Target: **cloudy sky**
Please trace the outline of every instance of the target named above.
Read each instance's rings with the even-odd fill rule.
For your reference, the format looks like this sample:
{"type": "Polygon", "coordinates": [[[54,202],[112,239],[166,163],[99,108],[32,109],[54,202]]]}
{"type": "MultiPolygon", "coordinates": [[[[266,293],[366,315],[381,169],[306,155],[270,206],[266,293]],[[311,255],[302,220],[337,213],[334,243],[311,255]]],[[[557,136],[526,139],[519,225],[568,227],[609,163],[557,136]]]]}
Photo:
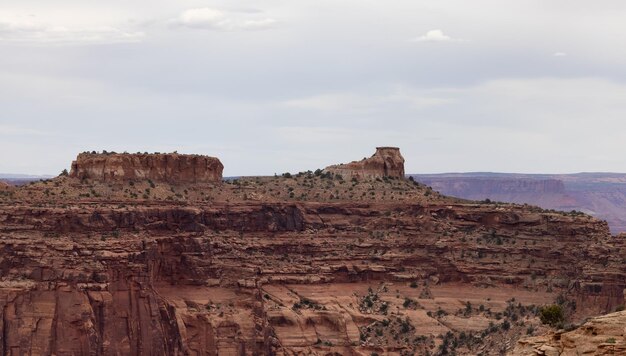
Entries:
{"type": "Polygon", "coordinates": [[[87,150],[146,151],[197,153],[219,156],[225,165],[225,175],[248,175],[312,169],[371,155],[376,145],[400,146],[409,173],[477,171],[566,173],[584,171],[626,171],[626,4],[623,0],[516,0],[426,0],[265,0],[261,1],[145,0],[126,1],[64,0],[1,0],[0,11],[0,173],[54,174],[67,167],[78,152],[87,150]]]}

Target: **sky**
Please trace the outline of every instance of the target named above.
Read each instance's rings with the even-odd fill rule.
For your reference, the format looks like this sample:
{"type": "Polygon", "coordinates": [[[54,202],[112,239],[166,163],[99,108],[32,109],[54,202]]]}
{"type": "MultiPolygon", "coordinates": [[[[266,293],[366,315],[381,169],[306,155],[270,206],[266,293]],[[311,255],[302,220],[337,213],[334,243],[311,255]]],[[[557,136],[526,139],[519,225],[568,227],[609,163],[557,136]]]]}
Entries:
{"type": "Polygon", "coordinates": [[[386,0],[265,0],[261,1],[145,0],[124,1],[66,0],[3,0],[0,4],[0,173],[55,174],[68,167],[79,152],[91,150],[196,153],[219,157],[225,166],[225,176],[256,175],[303,171],[371,156],[377,146],[398,146],[406,160],[406,173],[486,171],[532,173],[569,173],[587,171],[626,172],[626,2],[619,0],[516,0],[386,0]]]}

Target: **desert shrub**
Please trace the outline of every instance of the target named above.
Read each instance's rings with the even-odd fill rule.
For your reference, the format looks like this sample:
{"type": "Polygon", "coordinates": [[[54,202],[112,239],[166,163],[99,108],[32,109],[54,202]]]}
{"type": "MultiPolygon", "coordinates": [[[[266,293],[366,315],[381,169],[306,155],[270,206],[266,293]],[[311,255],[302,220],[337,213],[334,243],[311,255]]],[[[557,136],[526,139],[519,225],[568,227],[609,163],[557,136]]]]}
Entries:
{"type": "Polygon", "coordinates": [[[547,305],[540,308],[539,313],[540,318],[543,324],[547,324],[554,327],[563,323],[564,319],[564,314],[562,306],[555,304],[551,305],[547,305]]]}

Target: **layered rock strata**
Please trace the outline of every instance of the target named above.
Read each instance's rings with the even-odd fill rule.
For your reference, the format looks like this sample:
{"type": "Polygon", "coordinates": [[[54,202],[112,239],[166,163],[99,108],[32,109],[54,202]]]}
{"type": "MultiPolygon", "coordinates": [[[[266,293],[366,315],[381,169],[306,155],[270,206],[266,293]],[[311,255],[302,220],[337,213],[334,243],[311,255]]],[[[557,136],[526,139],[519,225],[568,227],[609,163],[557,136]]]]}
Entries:
{"type": "Polygon", "coordinates": [[[593,318],[571,331],[560,330],[555,332],[551,332],[543,336],[530,337],[524,338],[518,342],[515,349],[510,354],[510,356],[537,355],[555,356],[564,355],[581,355],[585,354],[594,355],[626,355],[626,341],[625,337],[626,323],[626,311],[622,311],[593,318]]]}
{"type": "Polygon", "coordinates": [[[405,174],[404,167],[405,160],[400,153],[399,147],[377,147],[375,153],[372,157],[359,161],[355,161],[345,164],[333,165],[325,168],[324,171],[334,174],[340,175],[345,179],[349,179],[353,178],[360,179],[371,179],[387,177],[398,178],[404,178],[405,174]]]}
{"type": "Polygon", "coordinates": [[[81,153],[72,164],[70,176],[74,178],[106,182],[148,179],[159,182],[166,182],[174,184],[220,182],[222,178],[223,166],[218,158],[200,155],[166,154],[113,154],[81,153]]]}
{"type": "MultiPolygon", "coordinates": [[[[536,315],[537,306],[558,301],[570,306],[568,318],[578,319],[610,311],[623,303],[626,281],[624,236],[611,236],[606,223],[581,214],[550,212],[526,206],[478,203],[446,198],[410,180],[379,179],[348,181],[311,173],[293,177],[246,178],[227,184],[177,184],[197,176],[185,170],[149,176],[150,170],[130,173],[134,163],[112,165],[95,156],[92,165],[73,167],[72,176],[34,183],[0,199],[0,355],[42,354],[71,355],[274,355],[469,354],[498,355],[511,350],[522,333],[542,331],[536,315]],[[154,179],[158,176],[176,183],[100,184],[123,177],[154,179]],[[124,167],[112,171],[83,167],[124,167]]],[[[384,147],[375,155],[382,160],[382,178],[400,174],[398,153],[386,159],[384,147]]],[[[139,167],[156,167],[146,157],[139,167]]],[[[86,155],[80,162],[91,162],[86,155]]]]}
{"type": "MultiPolygon", "coordinates": [[[[462,319],[436,319],[406,309],[396,294],[412,298],[424,307],[429,304],[420,285],[429,282],[437,299],[437,286],[454,285],[455,304],[436,303],[452,314],[468,300],[487,304],[507,287],[506,299],[516,296],[521,303],[547,304],[561,292],[577,302],[578,312],[587,315],[606,311],[623,302],[625,281],[620,254],[625,251],[621,240],[612,239],[604,222],[547,214],[530,213],[521,208],[496,211],[485,205],[345,204],[313,203],[231,203],[189,206],[145,203],[140,206],[113,204],[78,204],[65,208],[23,206],[3,206],[0,210],[0,246],[2,250],[0,296],[4,340],[0,354],[16,353],[59,354],[288,354],[300,352],[351,354],[368,350],[391,350],[371,340],[363,327],[392,316],[362,311],[354,291],[366,296],[368,286],[388,285],[389,295],[385,300],[415,327],[426,321],[434,324],[413,337],[463,329],[462,319]],[[405,287],[412,281],[418,281],[419,289],[405,287]],[[473,286],[480,286],[479,291],[463,294],[473,286]],[[320,287],[319,292],[298,286],[320,287]]],[[[417,346],[403,342],[391,348],[410,351],[417,346]]],[[[477,327],[487,328],[484,316],[476,315],[477,327]]]]}

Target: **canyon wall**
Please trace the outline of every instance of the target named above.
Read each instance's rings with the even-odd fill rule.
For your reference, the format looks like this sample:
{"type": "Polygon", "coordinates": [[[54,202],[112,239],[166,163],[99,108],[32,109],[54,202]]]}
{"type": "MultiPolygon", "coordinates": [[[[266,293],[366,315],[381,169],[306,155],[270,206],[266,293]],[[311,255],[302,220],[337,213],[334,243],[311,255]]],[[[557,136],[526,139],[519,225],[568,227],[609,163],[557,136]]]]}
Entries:
{"type": "MultiPolygon", "coordinates": [[[[1,331],[5,336],[0,354],[169,354],[173,355],[204,354],[218,355],[285,354],[314,350],[344,354],[372,353],[363,342],[364,325],[376,323],[378,316],[359,311],[353,290],[366,289],[361,283],[390,285],[390,301],[400,286],[416,281],[432,283],[433,288],[453,284],[456,298],[472,298],[471,286],[480,286],[480,292],[494,299],[502,288],[513,288],[505,297],[527,294],[551,296],[553,288],[576,300],[579,313],[586,315],[610,310],[624,301],[625,273],[622,267],[623,240],[611,237],[605,224],[591,218],[534,212],[521,207],[497,211],[488,204],[467,204],[289,203],[229,203],[189,206],[181,204],[145,203],[140,206],[84,202],[68,208],[23,206],[0,206],[0,248],[3,252],[0,268],[3,278],[0,284],[1,331]],[[310,298],[311,288],[320,288],[310,298]]],[[[413,315],[415,325],[432,318],[413,315]]],[[[418,289],[403,287],[403,293],[418,293],[418,289]]],[[[415,347],[402,343],[399,350],[415,347]]],[[[427,335],[442,328],[434,325],[427,335]]]]}
{"type": "Polygon", "coordinates": [[[517,179],[509,178],[492,179],[486,178],[463,178],[455,179],[451,178],[438,180],[434,179],[422,178],[421,181],[437,190],[444,191],[449,195],[456,196],[468,196],[484,198],[484,197],[502,195],[508,194],[512,195],[525,194],[565,194],[565,187],[563,181],[556,179],[529,179],[521,178],[517,179]]]}
{"type": "Polygon", "coordinates": [[[81,153],[72,164],[70,176],[74,178],[100,181],[104,182],[138,180],[148,179],[159,182],[166,182],[175,184],[188,183],[197,183],[220,182],[222,178],[223,166],[218,158],[199,155],[169,154],[105,154],[81,153]]]}
{"type": "Polygon", "coordinates": [[[590,214],[600,219],[606,220],[614,233],[626,232],[626,174],[608,173],[592,173],[557,175],[548,175],[540,174],[536,175],[520,174],[459,173],[455,174],[412,175],[416,180],[432,187],[443,194],[471,200],[486,200],[536,205],[543,208],[565,211],[577,210],[590,214]]]}
{"type": "Polygon", "coordinates": [[[558,302],[567,308],[569,319],[577,320],[609,311],[624,303],[626,242],[623,236],[612,236],[606,223],[583,214],[546,211],[536,207],[464,200],[442,196],[425,185],[401,178],[404,160],[396,148],[379,148],[371,159],[340,166],[349,181],[311,172],[287,177],[250,177],[220,184],[194,184],[221,177],[221,164],[203,156],[161,155],[79,155],[70,175],[28,184],[0,197],[0,355],[275,355],[468,354],[499,355],[511,350],[521,335],[542,328],[537,314],[538,306],[558,302]]]}

